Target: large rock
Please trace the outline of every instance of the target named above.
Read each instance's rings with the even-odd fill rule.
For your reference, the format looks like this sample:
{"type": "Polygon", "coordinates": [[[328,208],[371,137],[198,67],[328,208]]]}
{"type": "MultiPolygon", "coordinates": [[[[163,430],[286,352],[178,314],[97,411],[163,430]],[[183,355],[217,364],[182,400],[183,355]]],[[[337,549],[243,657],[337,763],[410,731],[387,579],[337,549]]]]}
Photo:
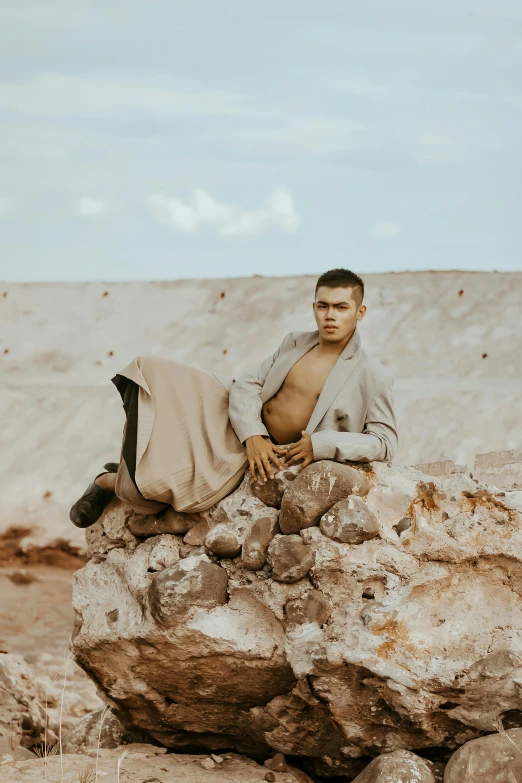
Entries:
{"type": "Polygon", "coordinates": [[[510,490],[518,488],[522,488],[522,448],[505,451],[492,452],[476,454],[473,474],[475,479],[485,482],[500,488],[510,490]]]}
{"type": "Polygon", "coordinates": [[[158,515],[132,515],[129,519],[129,530],[136,536],[142,537],[153,536],[166,533],[171,534],[184,534],[202,520],[200,514],[192,514],[177,512],[170,507],[165,511],[158,515]]]}
{"type": "Polygon", "coordinates": [[[73,678],[74,663],[66,656],[64,665],[67,669],[68,677],[63,690],[63,678],[57,679],[51,672],[39,673],[20,656],[9,654],[0,654],[0,754],[9,753],[17,759],[21,756],[20,749],[42,745],[45,739],[51,747],[58,741],[61,726],[64,734],[88,711],[101,702],[89,690],[78,693],[76,689],[78,684],[73,678]],[[12,735],[19,735],[18,739],[20,748],[13,753],[11,749],[7,750],[12,735]]]}
{"type": "Polygon", "coordinates": [[[284,534],[297,533],[301,530],[317,524],[324,513],[340,500],[354,494],[363,496],[368,493],[369,485],[368,477],[362,468],[357,468],[327,460],[313,463],[302,471],[294,481],[290,483],[283,495],[279,520],[281,530],[284,534]]]}
{"type": "Polygon", "coordinates": [[[457,464],[451,460],[442,460],[442,461],[423,463],[421,463],[411,466],[415,469],[430,476],[440,477],[455,474],[463,474],[470,475],[469,468],[465,465],[457,464]]]}
{"type": "MultiPolygon", "coordinates": [[[[269,544],[269,561],[256,571],[239,559],[224,558],[174,537],[169,549],[160,535],[143,542],[128,531],[128,508],[112,507],[110,524],[96,523],[104,533],[88,564],[75,574],[74,603],[77,616],[73,651],[129,729],[136,727],[169,748],[231,748],[262,755],[302,756],[319,775],[355,777],[376,757],[403,749],[413,751],[436,747],[453,750],[496,729],[498,718],[514,720],[521,710],[522,652],[522,493],[502,491],[477,482],[463,472],[432,477],[410,468],[374,462],[365,473],[329,461],[313,466],[320,491],[322,478],[353,471],[367,482],[364,503],[379,521],[379,536],[354,544],[332,540],[315,524],[289,536],[276,534],[269,544]],[[180,560],[166,565],[178,552],[180,560]]],[[[235,530],[245,519],[243,546],[257,521],[278,511],[253,496],[245,483],[208,514],[210,529],[219,524],[235,530]]],[[[325,494],[319,505],[308,495],[295,519],[304,511],[317,522],[324,512],[325,494]]],[[[284,491],[283,508],[305,472],[284,491]]],[[[343,491],[356,485],[348,480],[343,491]]]]}
{"type": "Polygon", "coordinates": [[[522,728],[516,728],[500,733],[496,733],[467,743],[452,756],[445,770],[444,783],[463,783],[467,780],[477,783],[513,783],[520,780],[522,776],[522,728]]]}
{"type": "MultiPolygon", "coordinates": [[[[414,754],[404,750],[401,750],[381,755],[369,764],[363,772],[354,779],[353,783],[435,783],[435,779],[428,764],[422,759],[414,754]]],[[[465,778],[460,778],[460,783],[465,783],[465,778]]]]}

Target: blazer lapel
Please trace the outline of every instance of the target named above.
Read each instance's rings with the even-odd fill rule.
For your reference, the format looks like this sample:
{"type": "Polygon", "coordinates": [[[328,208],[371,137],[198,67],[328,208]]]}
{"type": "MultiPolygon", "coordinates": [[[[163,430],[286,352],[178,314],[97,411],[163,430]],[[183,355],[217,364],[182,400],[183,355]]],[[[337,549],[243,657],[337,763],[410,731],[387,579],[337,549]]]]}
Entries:
{"type": "Polygon", "coordinates": [[[318,331],[307,334],[299,340],[299,344],[289,350],[279,355],[267,376],[260,395],[260,399],[264,402],[273,397],[282,385],[287,375],[290,370],[298,360],[319,342],[318,331]]]}
{"type": "Polygon", "coordinates": [[[360,350],[361,346],[361,340],[359,334],[356,329],[353,335],[330,372],[327,378],[307,426],[306,427],[306,432],[312,434],[332,404],[335,398],[363,356],[360,350]]]}

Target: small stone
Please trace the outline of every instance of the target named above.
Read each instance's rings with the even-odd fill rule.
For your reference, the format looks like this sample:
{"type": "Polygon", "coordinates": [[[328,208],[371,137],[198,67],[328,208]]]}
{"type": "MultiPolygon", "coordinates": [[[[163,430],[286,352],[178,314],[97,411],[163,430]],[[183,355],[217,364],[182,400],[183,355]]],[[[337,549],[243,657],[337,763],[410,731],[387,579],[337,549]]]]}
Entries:
{"type": "Polygon", "coordinates": [[[313,589],[304,595],[289,601],[285,604],[285,612],[290,622],[299,625],[312,622],[316,623],[321,627],[327,620],[330,615],[331,609],[329,602],[319,590],[313,589]]]}
{"type": "Polygon", "coordinates": [[[314,557],[312,548],[303,542],[299,535],[276,535],[268,549],[268,561],[272,568],[272,577],[275,581],[290,583],[296,582],[305,577],[313,565],[314,557]]]}
{"type": "Polygon", "coordinates": [[[193,546],[200,546],[204,544],[207,535],[209,531],[209,521],[207,517],[203,517],[188,531],[184,537],[184,542],[193,546]]]}
{"type": "Polygon", "coordinates": [[[411,517],[403,517],[397,524],[392,527],[396,532],[399,537],[404,531],[405,531],[411,528],[411,517]]]}
{"type": "Polygon", "coordinates": [[[268,549],[270,543],[278,531],[278,523],[277,516],[265,516],[254,521],[246,534],[242,549],[242,561],[246,568],[255,571],[262,569],[266,561],[268,549]]]}
{"type": "Polygon", "coordinates": [[[301,530],[318,524],[319,520],[335,503],[353,494],[360,495],[366,495],[369,490],[369,484],[367,476],[362,470],[329,460],[323,460],[312,464],[302,471],[294,481],[290,483],[283,496],[279,521],[281,531],[286,534],[297,533],[301,530]]]}
{"type": "Polygon", "coordinates": [[[221,756],[213,754],[211,754],[211,758],[215,761],[216,764],[221,764],[224,762],[224,758],[221,756]]]}
{"type": "MultiPolygon", "coordinates": [[[[428,764],[425,760],[406,750],[399,750],[383,754],[374,759],[353,781],[353,783],[388,783],[392,781],[404,783],[436,783],[428,764]]],[[[465,783],[465,779],[461,778],[458,783],[465,783]]],[[[475,778],[472,783],[476,783],[475,778]]]]}
{"type": "Polygon", "coordinates": [[[299,470],[299,466],[291,466],[275,473],[274,479],[268,479],[265,485],[258,481],[252,481],[250,486],[252,494],[266,505],[273,508],[280,509],[283,495],[290,482],[294,481],[299,470]]]}
{"type": "Polygon", "coordinates": [[[8,577],[13,584],[18,585],[27,585],[33,582],[38,581],[38,577],[24,569],[22,569],[8,574],[8,577]]]}
{"type": "Polygon", "coordinates": [[[352,544],[359,544],[378,535],[379,531],[379,524],[375,514],[360,497],[351,496],[337,502],[328,512],[321,517],[320,528],[323,534],[338,542],[352,544]]]}
{"type": "Polygon", "coordinates": [[[212,758],[205,758],[200,762],[200,766],[205,769],[210,770],[215,769],[216,765],[216,764],[212,758]]]}
{"type": "Polygon", "coordinates": [[[241,543],[234,531],[229,528],[224,524],[218,524],[209,531],[205,539],[205,547],[213,553],[220,557],[227,558],[234,558],[241,552],[241,543]]]}
{"type": "Polygon", "coordinates": [[[275,780],[276,782],[276,778],[274,772],[270,771],[265,774],[264,779],[266,781],[268,781],[268,783],[274,783],[275,780]]]}
{"type": "Polygon", "coordinates": [[[148,572],[159,572],[179,561],[179,549],[177,540],[170,535],[165,534],[157,537],[149,556],[148,567],[148,572]]]}
{"type": "Polygon", "coordinates": [[[283,772],[281,773],[287,772],[287,766],[285,757],[283,753],[278,752],[274,755],[270,761],[270,767],[273,772],[283,772]]]}

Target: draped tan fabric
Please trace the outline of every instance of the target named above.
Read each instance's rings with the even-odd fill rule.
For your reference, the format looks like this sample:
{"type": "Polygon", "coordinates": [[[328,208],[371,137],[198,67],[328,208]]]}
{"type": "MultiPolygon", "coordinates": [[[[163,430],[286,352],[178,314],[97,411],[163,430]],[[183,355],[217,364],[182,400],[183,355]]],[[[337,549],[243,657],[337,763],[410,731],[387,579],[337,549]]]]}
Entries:
{"type": "MultiPolygon", "coordinates": [[[[228,391],[214,375],[189,365],[155,356],[140,356],[118,373],[139,385],[135,482],[142,496],[141,502],[142,510],[148,508],[143,499],[171,505],[175,510],[192,513],[206,510],[228,494],[240,483],[247,466],[246,451],[231,426],[228,414],[228,391]]],[[[122,476],[117,478],[121,489],[132,491],[132,483],[128,476],[122,476]]]]}

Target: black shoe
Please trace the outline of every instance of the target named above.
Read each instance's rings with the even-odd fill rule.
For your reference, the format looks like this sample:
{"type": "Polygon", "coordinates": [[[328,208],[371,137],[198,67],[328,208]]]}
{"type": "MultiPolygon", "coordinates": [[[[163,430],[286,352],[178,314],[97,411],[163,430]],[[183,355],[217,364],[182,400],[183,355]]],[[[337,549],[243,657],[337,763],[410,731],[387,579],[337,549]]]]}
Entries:
{"type": "Polygon", "coordinates": [[[115,473],[117,472],[119,467],[119,463],[111,462],[110,462],[104,465],[105,470],[110,473],[115,473]]]}
{"type": "Polygon", "coordinates": [[[72,523],[79,528],[86,528],[94,524],[99,518],[114,495],[112,491],[104,489],[93,482],[89,486],[80,499],[75,502],[70,511],[69,517],[72,523]]]}

